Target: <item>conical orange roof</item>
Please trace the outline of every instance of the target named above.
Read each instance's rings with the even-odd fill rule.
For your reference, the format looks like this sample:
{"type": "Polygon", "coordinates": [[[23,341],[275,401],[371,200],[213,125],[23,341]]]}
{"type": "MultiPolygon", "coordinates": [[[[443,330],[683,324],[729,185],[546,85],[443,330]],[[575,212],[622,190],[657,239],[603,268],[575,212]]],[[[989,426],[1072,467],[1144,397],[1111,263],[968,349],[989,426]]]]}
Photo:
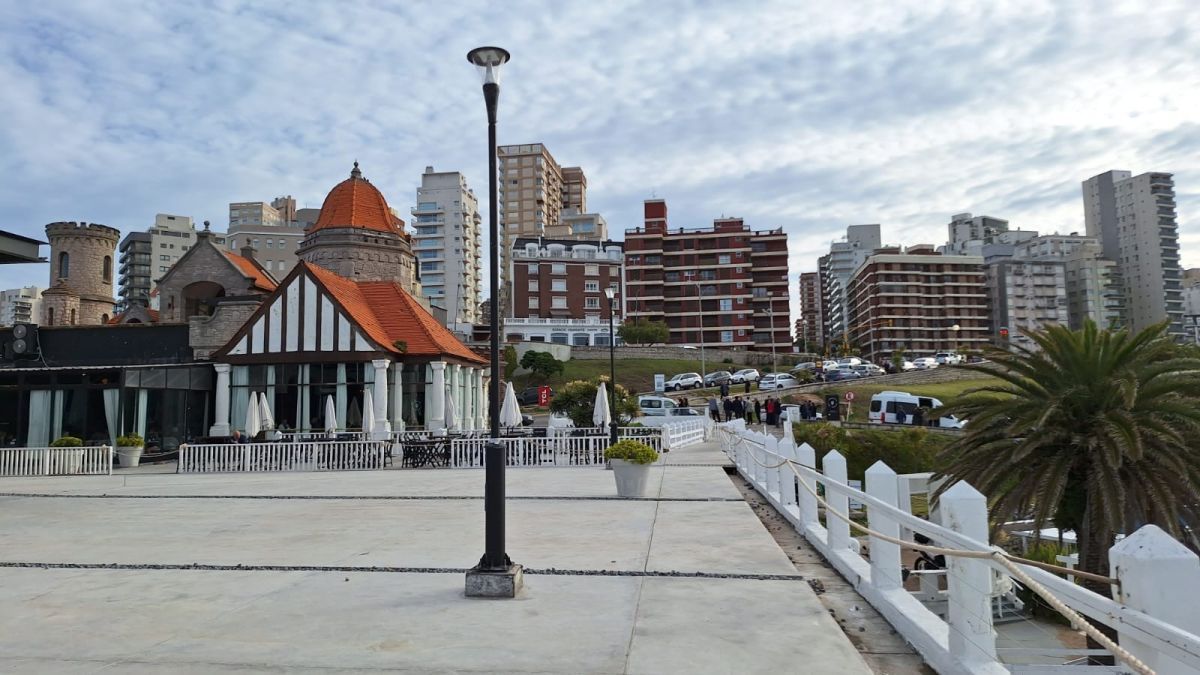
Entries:
{"type": "Polygon", "coordinates": [[[358,228],[379,232],[403,235],[403,222],[392,214],[382,193],[366,179],[362,175],[356,162],[349,178],[335,186],[328,194],[323,204],[317,221],[308,231],[309,233],[326,228],[358,228]]]}

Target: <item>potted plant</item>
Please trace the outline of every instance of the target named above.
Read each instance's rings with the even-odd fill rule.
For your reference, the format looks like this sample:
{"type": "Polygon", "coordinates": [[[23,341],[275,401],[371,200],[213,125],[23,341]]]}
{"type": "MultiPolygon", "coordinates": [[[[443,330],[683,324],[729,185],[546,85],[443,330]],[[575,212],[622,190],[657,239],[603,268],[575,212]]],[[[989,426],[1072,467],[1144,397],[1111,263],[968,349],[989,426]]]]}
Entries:
{"type": "Polygon", "coordinates": [[[611,463],[616,481],[618,496],[626,498],[640,497],[644,496],[650,467],[659,457],[658,453],[648,445],[627,438],[611,446],[605,452],[605,458],[611,463]]]}
{"type": "Polygon", "coordinates": [[[138,467],[144,448],[144,439],[135,433],[118,437],[116,441],[118,458],[120,466],[124,468],[138,467]]]}
{"type": "Polygon", "coordinates": [[[78,473],[82,470],[83,456],[82,448],[84,444],[82,439],[74,436],[62,436],[51,443],[49,447],[68,449],[52,454],[50,459],[52,463],[51,472],[61,474],[71,474],[78,473]]]}

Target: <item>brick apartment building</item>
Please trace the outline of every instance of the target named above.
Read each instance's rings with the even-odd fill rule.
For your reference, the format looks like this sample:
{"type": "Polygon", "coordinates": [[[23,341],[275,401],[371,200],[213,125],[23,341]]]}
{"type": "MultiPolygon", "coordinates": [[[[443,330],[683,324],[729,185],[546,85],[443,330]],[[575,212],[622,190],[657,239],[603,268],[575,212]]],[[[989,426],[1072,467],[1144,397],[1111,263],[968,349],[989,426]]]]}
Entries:
{"type": "Polygon", "coordinates": [[[782,229],[753,231],[739,218],[716,219],[711,229],[668,229],[667,206],[664,200],[646,200],[644,204],[645,223],[643,227],[625,231],[627,306],[629,319],[644,318],[668,324],[671,343],[739,349],[789,349],[792,344],[788,292],[788,259],[787,236],[782,229]]]}
{"type": "Polygon", "coordinates": [[[510,318],[505,319],[504,330],[506,340],[549,342],[579,346],[608,345],[609,304],[604,292],[608,288],[615,288],[615,322],[619,325],[623,319],[622,309],[623,243],[613,241],[586,241],[523,237],[515,240],[511,254],[509,276],[513,279],[512,292],[513,310],[510,318]]]}
{"type": "Polygon", "coordinates": [[[848,284],[848,341],[867,358],[877,363],[890,359],[895,349],[904,348],[907,358],[930,356],[939,351],[978,349],[989,342],[990,317],[986,279],[981,256],[939,255],[931,246],[923,245],[906,248],[887,247],[876,250],[854,273],[848,284]]]}
{"type": "Polygon", "coordinates": [[[824,335],[822,311],[822,287],[819,272],[810,272],[800,274],[800,284],[801,316],[797,325],[797,338],[802,350],[809,352],[819,352],[823,350],[824,340],[824,335]]]}

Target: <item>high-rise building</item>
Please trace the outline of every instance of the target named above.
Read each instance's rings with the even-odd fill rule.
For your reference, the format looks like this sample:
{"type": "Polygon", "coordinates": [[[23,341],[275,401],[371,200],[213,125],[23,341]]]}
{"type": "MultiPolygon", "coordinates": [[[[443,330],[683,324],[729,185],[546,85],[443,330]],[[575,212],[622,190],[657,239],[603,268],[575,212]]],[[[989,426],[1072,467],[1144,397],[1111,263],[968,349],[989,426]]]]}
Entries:
{"type": "Polygon", "coordinates": [[[476,197],[460,172],[435,172],[432,166],[426,166],[417,193],[417,206],[411,209],[413,220],[413,251],[420,269],[422,289],[425,297],[433,304],[445,308],[448,327],[459,332],[470,333],[469,326],[479,322],[478,307],[481,296],[482,280],[480,267],[482,260],[481,220],[476,197]]]}
{"type": "Polygon", "coordinates": [[[789,314],[787,236],[781,228],[754,232],[739,218],[717,218],[710,229],[668,229],[666,202],[657,199],[644,202],[645,227],[625,230],[627,304],[627,316],[665,322],[669,326],[671,343],[742,349],[789,349],[791,345],[791,320],[789,314]]]}
{"type": "Polygon", "coordinates": [[[562,206],[563,210],[573,209],[579,213],[587,213],[586,202],[587,180],[581,167],[564,167],[561,169],[563,180],[563,187],[562,206]]]}
{"type": "Polygon", "coordinates": [[[864,224],[848,226],[845,240],[831,243],[830,253],[819,259],[819,275],[822,296],[821,303],[823,342],[827,345],[842,343],[846,339],[848,326],[846,319],[847,285],[852,274],[873,251],[881,247],[880,224],[864,224]]]}
{"type": "Polygon", "coordinates": [[[577,345],[608,345],[610,308],[605,293],[608,288],[614,289],[614,321],[618,325],[623,321],[625,290],[623,286],[624,264],[623,243],[614,241],[531,238],[517,238],[512,252],[510,276],[513,280],[513,309],[511,317],[504,320],[505,339],[577,345]]]}
{"type": "Polygon", "coordinates": [[[311,225],[319,214],[319,209],[297,209],[295,199],[289,196],[275,198],[272,202],[245,202],[229,204],[229,227],[226,239],[228,250],[236,252],[245,247],[253,247],[256,251],[256,260],[277,278],[282,279],[298,261],[297,252],[304,238],[306,226],[311,225]],[[307,216],[312,216],[311,221],[300,219],[301,211],[307,216]]]}
{"type": "MultiPolygon", "coordinates": [[[[143,232],[131,232],[122,239],[119,249],[119,286],[117,312],[124,312],[134,306],[151,307],[157,282],[196,242],[196,233],[193,218],[186,216],[159,213],[155,217],[155,224],[143,232]]],[[[214,238],[214,243],[224,244],[224,233],[210,233],[214,238]]]]}
{"type": "Polygon", "coordinates": [[[1099,239],[1105,257],[1116,262],[1123,280],[1130,330],[1138,331],[1164,320],[1169,322],[1169,333],[1183,335],[1182,271],[1180,264],[1173,177],[1170,173],[1151,172],[1132,177],[1130,172],[1114,170],[1097,175],[1083,182],[1084,213],[1087,234],[1099,239]]]}
{"type": "Polygon", "coordinates": [[[1034,231],[1010,230],[1007,220],[984,215],[974,216],[968,212],[953,215],[948,227],[949,237],[944,252],[949,255],[960,255],[983,256],[983,246],[995,244],[1015,244],[1036,237],[1038,233],[1034,231]]]}
{"type": "Polygon", "coordinates": [[[582,213],[573,207],[568,207],[563,210],[557,225],[547,227],[545,237],[560,239],[591,240],[603,240],[608,238],[608,226],[606,221],[600,214],[592,213],[582,213]]]}
{"type": "Polygon", "coordinates": [[[818,272],[809,272],[800,274],[801,317],[799,321],[799,328],[798,339],[802,349],[806,352],[822,352],[824,345],[820,276],[818,272]]]}
{"type": "Polygon", "coordinates": [[[1030,258],[1025,250],[1009,244],[985,244],[983,248],[986,279],[991,309],[991,335],[998,337],[1007,336],[1008,343],[1033,348],[1037,345],[1023,334],[1021,330],[1037,330],[1052,324],[1069,325],[1068,299],[1065,261],[1048,258],[1030,258]]]}
{"type": "Polygon", "coordinates": [[[1026,260],[1060,261],[1063,265],[1065,276],[1065,291],[1068,315],[1068,326],[1073,330],[1079,330],[1088,319],[1103,329],[1126,326],[1123,284],[1116,263],[1103,257],[1099,243],[1095,238],[1073,234],[1066,235],[1043,235],[1014,246],[1014,257],[1026,260]]]}
{"type": "Polygon", "coordinates": [[[37,323],[41,316],[41,298],[42,290],[37,285],[0,291],[0,326],[11,326],[17,323],[37,323]]]}
{"type": "Polygon", "coordinates": [[[944,351],[977,349],[990,341],[988,294],[982,258],[975,256],[958,256],[939,254],[930,244],[902,248],[896,247],[882,248],[874,252],[852,275],[847,286],[848,310],[848,343],[869,359],[877,363],[889,359],[897,349],[903,349],[909,358],[944,351]]]}

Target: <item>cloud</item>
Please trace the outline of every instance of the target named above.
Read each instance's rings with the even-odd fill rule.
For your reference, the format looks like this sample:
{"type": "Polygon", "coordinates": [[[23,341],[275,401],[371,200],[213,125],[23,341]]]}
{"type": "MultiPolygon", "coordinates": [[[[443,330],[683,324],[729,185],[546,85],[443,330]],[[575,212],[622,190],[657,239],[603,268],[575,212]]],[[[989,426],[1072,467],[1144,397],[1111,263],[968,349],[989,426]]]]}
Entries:
{"type": "MultiPolygon", "coordinates": [[[[187,214],[224,228],[228,203],[290,194],[314,207],[356,160],[397,208],[411,206],[423,167],[463,171],[479,194],[487,188],[483,100],[464,53],[478,44],[500,43],[514,54],[504,73],[499,132],[501,143],[545,142],[561,164],[583,166],[589,177],[589,203],[618,232],[641,223],[641,201],[654,194],[668,201],[673,225],[698,227],[723,214],[741,216],[754,228],[784,227],[791,235],[792,275],[815,268],[816,258],[848,224],[879,222],[888,243],[941,242],[950,214],[966,211],[1008,218],[1015,227],[1065,231],[1082,230],[1080,181],[1110,168],[1175,172],[1184,263],[1200,264],[1196,213],[1200,206],[1200,59],[1200,15],[1185,1],[1163,0],[1149,13],[1140,4],[1018,1],[1002,3],[902,2],[859,3],[853,11],[799,3],[633,2],[608,3],[287,3],[8,3],[0,11],[0,227],[37,237],[46,222],[69,219],[103,222],[127,231],[149,227],[156,212],[187,214]]],[[[45,282],[45,266],[0,269],[0,287],[45,282]]]]}

